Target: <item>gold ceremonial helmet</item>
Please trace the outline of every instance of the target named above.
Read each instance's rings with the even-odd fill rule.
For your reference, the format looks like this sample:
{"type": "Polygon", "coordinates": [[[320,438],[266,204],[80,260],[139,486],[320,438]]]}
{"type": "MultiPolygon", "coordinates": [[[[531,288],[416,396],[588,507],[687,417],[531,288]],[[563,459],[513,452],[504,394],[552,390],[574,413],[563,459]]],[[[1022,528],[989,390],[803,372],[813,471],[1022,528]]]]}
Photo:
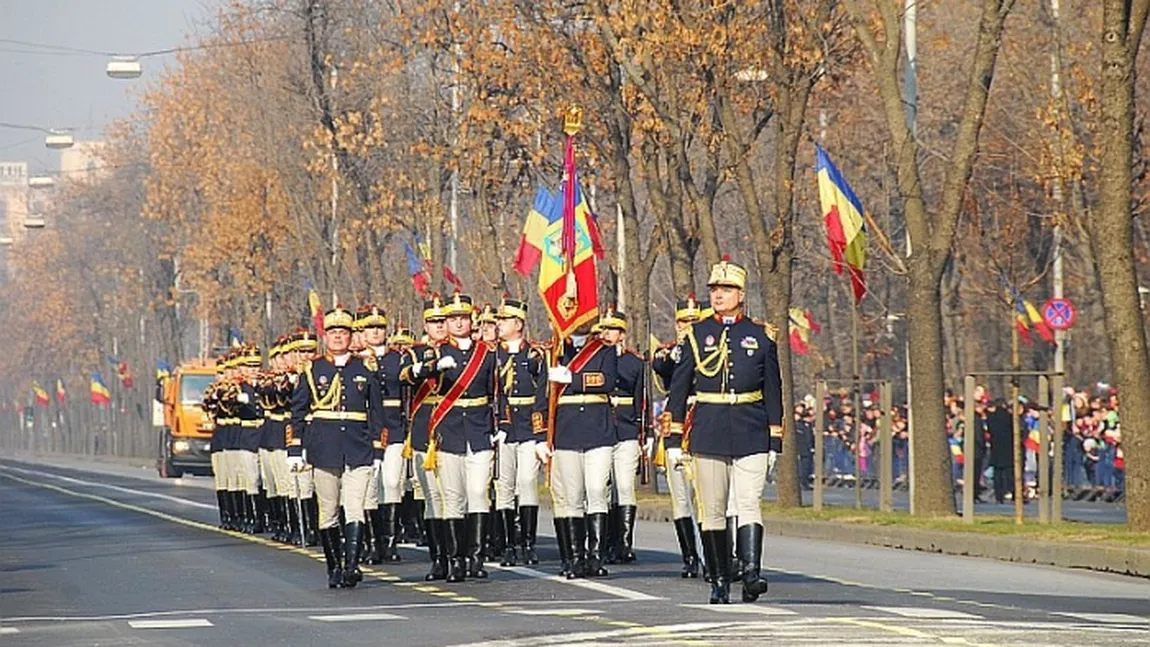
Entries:
{"type": "Polygon", "coordinates": [[[496,311],[493,305],[489,303],[486,303],[478,314],[477,318],[477,322],[481,324],[484,323],[489,323],[493,324],[496,323],[496,311]]]}
{"type": "Polygon", "coordinates": [[[719,263],[713,266],[707,283],[708,287],[721,286],[733,287],[741,290],[745,290],[747,272],[745,268],[731,261],[729,255],[724,255],[719,263]]]}
{"type": "Polygon", "coordinates": [[[337,306],[325,314],[323,322],[325,330],[330,330],[338,328],[343,328],[350,331],[355,329],[355,319],[353,314],[341,305],[337,306]]]}
{"type": "Polygon", "coordinates": [[[621,311],[616,310],[613,305],[609,305],[598,323],[600,330],[607,329],[617,329],[626,332],[628,327],[626,314],[621,311]]]}
{"type": "Polygon", "coordinates": [[[453,295],[451,300],[443,307],[444,316],[461,315],[471,315],[474,309],[472,297],[463,294],[457,289],[453,295]]]}
{"type": "Polygon", "coordinates": [[[443,303],[438,293],[433,293],[432,298],[425,301],[423,315],[425,321],[441,320],[446,317],[444,310],[443,303]]]}
{"type": "Polygon", "coordinates": [[[692,322],[697,321],[703,318],[702,310],[704,306],[698,302],[694,294],[690,293],[685,300],[680,300],[677,304],[675,314],[675,320],[681,322],[692,322]]]}
{"type": "Polygon", "coordinates": [[[495,316],[502,319],[511,318],[516,318],[525,321],[527,316],[527,304],[523,301],[513,299],[505,295],[502,299],[498,310],[495,316]]]}
{"type": "Polygon", "coordinates": [[[388,320],[383,310],[379,307],[375,305],[366,305],[359,308],[356,313],[356,324],[360,330],[372,327],[377,327],[386,328],[388,324],[388,320]]]}

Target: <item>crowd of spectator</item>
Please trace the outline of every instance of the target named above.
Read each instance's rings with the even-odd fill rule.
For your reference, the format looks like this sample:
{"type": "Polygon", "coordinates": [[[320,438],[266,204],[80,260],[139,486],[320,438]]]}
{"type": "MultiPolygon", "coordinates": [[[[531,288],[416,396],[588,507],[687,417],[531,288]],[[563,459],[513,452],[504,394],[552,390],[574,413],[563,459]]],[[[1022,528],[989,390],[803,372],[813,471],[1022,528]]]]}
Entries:
{"type": "MultiPolygon", "coordinates": [[[[1086,390],[1064,389],[1060,403],[1053,408],[1049,423],[1062,430],[1063,484],[1072,487],[1091,487],[1108,491],[1121,491],[1124,487],[1125,464],[1122,449],[1118,399],[1116,391],[1103,383],[1086,390]]],[[[878,478],[882,414],[875,395],[860,397],[861,411],[856,411],[855,399],[845,390],[830,394],[824,403],[823,435],[824,439],[823,474],[844,481],[878,478]]],[[[981,385],[975,391],[974,415],[977,432],[975,457],[979,499],[989,492],[998,503],[1013,498],[1013,421],[1008,398],[995,398],[981,385]]],[[[1021,443],[1018,449],[1027,498],[1034,495],[1038,469],[1040,406],[1022,396],[1014,409],[1019,418],[1021,443]]],[[[964,397],[948,390],[943,403],[946,410],[946,432],[952,456],[953,478],[961,486],[965,461],[964,438],[967,429],[964,397]]],[[[793,408],[796,424],[794,441],[798,444],[803,483],[810,483],[814,474],[815,398],[809,394],[793,408]]],[[[891,436],[895,485],[906,479],[909,458],[906,407],[897,405],[892,409],[891,436]]]]}

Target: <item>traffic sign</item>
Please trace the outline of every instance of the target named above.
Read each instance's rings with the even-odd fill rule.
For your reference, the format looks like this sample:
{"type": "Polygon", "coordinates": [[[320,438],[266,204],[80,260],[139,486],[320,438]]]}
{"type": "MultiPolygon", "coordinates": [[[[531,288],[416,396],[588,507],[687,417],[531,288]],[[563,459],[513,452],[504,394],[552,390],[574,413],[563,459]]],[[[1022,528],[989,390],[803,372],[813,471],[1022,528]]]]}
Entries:
{"type": "Polygon", "coordinates": [[[1063,298],[1051,298],[1043,304],[1042,313],[1043,318],[1052,329],[1065,331],[1071,328],[1074,324],[1076,320],[1076,308],[1070,300],[1063,298]]]}

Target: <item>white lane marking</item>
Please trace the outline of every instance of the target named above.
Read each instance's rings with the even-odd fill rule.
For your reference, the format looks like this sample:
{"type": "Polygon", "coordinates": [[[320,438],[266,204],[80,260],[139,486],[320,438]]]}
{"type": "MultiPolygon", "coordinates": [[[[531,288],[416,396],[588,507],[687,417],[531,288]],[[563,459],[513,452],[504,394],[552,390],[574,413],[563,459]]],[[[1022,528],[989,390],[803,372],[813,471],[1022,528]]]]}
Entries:
{"type": "MultiPolygon", "coordinates": [[[[3,618],[4,623],[96,622],[195,615],[242,615],[287,614],[297,615],[302,613],[375,612],[387,610],[419,609],[439,609],[469,607],[498,606],[503,605],[525,607],[555,605],[553,600],[512,600],[497,602],[482,602],[475,600],[466,601],[459,599],[452,602],[427,602],[337,607],[278,607],[207,609],[186,609],[92,616],[32,616],[3,618]]],[[[622,602],[616,598],[596,598],[577,602],[581,604],[618,604],[622,602]]]]}
{"type": "Polygon", "coordinates": [[[938,608],[908,607],[866,606],[861,607],[865,609],[878,611],[909,618],[938,620],[943,619],[983,619],[983,616],[945,609],[938,608]]]}
{"type": "Polygon", "coordinates": [[[721,613],[738,614],[779,616],[785,616],[798,615],[796,611],[788,609],[777,607],[753,605],[721,605],[699,604],[680,604],[679,607],[713,611],[721,613]]]}
{"type": "Polygon", "coordinates": [[[653,637],[664,636],[671,639],[684,633],[712,630],[733,625],[729,623],[695,623],[672,625],[647,626],[621,629],[536,636],[513,639],[490,640],[454,646],[458,647],[534,647],[542,645],[565,645],[590,642],[598,643],[617,642],[617,639],[631,637],[642,637],[649,640],[653,637]]]}
{"type": "Polygon", "coordinates": [[[171,620],[144,620],[128,621],[129,627],[136,629],[166,629],[189,628],[212,627],[212,623],[206,619],[175,619],[171,620]]]}
{"type": "Polygon", "coordinates": [[[8,635],[15,634],[19,633],[19,629],[12,627],[0,627],[0,635],[8,635]]]}
{"type": "Polygon", "coordinates": [[[507,613],[531,616],[550,616],[569,617],[587,615],[595,615],[601,613],[597,610],[575,608],[569,609],[528,609],[506,610],[507,613]]]}
{"type": "Polygon", "coordinates": [[[529,568],[525,567],[504,567],[490,564],[489,568],[507,571],[533,578],[568,584],[569,585],[590,590],[628,600],[637,601],[656,601],[665,599],[637,591],[609,584],[599,580],[583,579],[570,580],[529,568]]]}
{"type": "Polygon", "coordinates": [[[1122,624],[1145,624],[1150,625],[1150,618],[1146,617],[1125,614],[1111,613],[1087,613],[1065,612],[1051,612],[1055,615],[1064,616],[1092,622],[1122,624]]]}
{"type": "Polygon", "coordinates": [[[14,471],[25,475],[50,478],[77,485],[81,485],[89,487],[97,487],[133,495],[160,499],[203,509],[216,510],[217,506],[160,493],[148,492],[102,483],[69,477],[48,472],[42,472],[7,466],[0,466],[0,469],[14,471]]]}
{"type": "Polygon", "coordinates": [[[309,616],[309,619],[324,622],[345,622],[368,621],[399,620],[405,620],[406,617],[394,614],[382,613],[362,613],[360,614],[330,615],[325,615],[309,616]]]}

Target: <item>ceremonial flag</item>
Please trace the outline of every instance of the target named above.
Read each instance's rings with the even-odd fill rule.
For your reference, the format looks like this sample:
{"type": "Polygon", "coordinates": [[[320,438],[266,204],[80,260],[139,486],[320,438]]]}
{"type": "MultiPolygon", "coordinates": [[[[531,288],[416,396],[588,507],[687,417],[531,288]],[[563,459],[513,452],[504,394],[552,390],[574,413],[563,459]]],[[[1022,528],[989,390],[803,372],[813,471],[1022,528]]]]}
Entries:
{"type": "Polygon", "coordinates": [[[56,394],[55,392],[56,399],[59,404],[64,404],[66,401],[66,393],[64,385],[62,379],[58,379],[56,387],[56,394]]]}
{"type": "Polygon", "coordinates": [[[1022,341],[1027,345],[1031,345],[1033,342],[1030,335],[1028,322],[1024,305],[1020,298],[1016,302],[1016,307],[1015,324],[1022,341]]]}
{"type": "Polygon", "coordinates": [[[110,392],[108,388],[104,383],[98,372],[91,375],[90,392],[90,397],[91,403],[98,406],[105,405],[109,405],[111,400],[110,396],[110,392]]]}
{"type": "Polygon", "coordinates": [[[855,300],[857,304],[867,291],[864,270],[866,255],[866,229],[863,215],[864,209],[860,201],[822,147],[816,144],[816,167],[821,205],[835,272],[841,275],[845,264],[849,272],[855,300]]]}
{"type": "Polygon", "coordinates": [[[426,293],[428,288],[428,278],[424,270],[424,263],[420,261],[410,243],[404,240],[405,253],[408,266],[408,272],[415,290],[418,294],[422,295],[426,293]]]}
{"type": "Polygon", "coordinates": [[[122,385],[124,388],[129,389],[134,386],[134,379],[130,372],[127,361],[121,361],[117,368],[117,372],[122,385]]]}
{"type": "Polygon", "coordinates": [[[514,269],[524,276],[529,275],[539,263],[543,255],[544,239],[550,223],[545,213],[549,213],[556,198],[545,186],[539,186],[532,206],[529,210],[524,224],[522,238],[514,262],[514,269]]]}
{"type": "Polygon", "coordinates": [[[166,358],[162,358],[157,361],[156,378],[158,381],[170,377],[172,369],[170,364],[166,358]]]}
{"type": "Polygon", "coordinates": [[[1055,337],[1053,329],[1046,322],[1038,310],[1031,302],[1024,300],[1023,303],[1026,313],[1033,328],[1038,332],[1040,338],[1044,341],[1050,344],[1055,344],[1055,337]]]}
{"type": "Polygon", "coordinates": [[[805,355],[809,353],[811,335],[821,331],[821,327],[813,319],[809,312],[798,308],[791,308],[789,312],[790,326],[790,343],[792,351],[798,355],[805,355]]]}
{"type": "Polygon", "coordinates": [[[324,333],[323,317],[324,317],[322,302],[317,292],[313,289],[309,289],[308,296],[308,308],[309,316],[311,317],[317,338],[323,337],[324,333]]]}
{"type": "Polygon", "coordinates": [[[34,403],[39,406],[46,407],[50,404],[50,398],[48,392],[34,380],[32,387],[34,398],[34,403]]]}
{"type": "Polygon", "coordinates": [[[566,338],[581,325],[598,317],[597,286],[595,257],[602,258],[603,251],[594,218],[584,198],[576,173],[573,137],[569,132],[566,145],[564,186],[558,199],[551,200],[546,212],[540,212],[547,218],[548,226],[544,234],[538,288],[551,322],[560,338],[566,338]]]}
{"type": "Polygon", "coordinates": [[[443,276],[445,280],[455,286],[458,290],[462,290],[462,281],[453,271],[451,267],[445,264],[443,267],[443,276]]]}

